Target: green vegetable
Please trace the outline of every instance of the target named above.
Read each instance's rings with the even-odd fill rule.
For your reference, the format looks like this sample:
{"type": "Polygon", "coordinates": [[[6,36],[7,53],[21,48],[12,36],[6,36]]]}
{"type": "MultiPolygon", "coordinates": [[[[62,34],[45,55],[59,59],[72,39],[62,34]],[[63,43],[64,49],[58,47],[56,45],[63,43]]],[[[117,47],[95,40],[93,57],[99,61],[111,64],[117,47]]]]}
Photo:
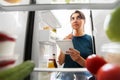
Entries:
{"type": "Polygon", "coordinates": [[[106,26],[106,30],[105,30],[108,37],[112,42],[120,42],[120,7],[119,7],[115,9],[110,16],[111,16],[109,22],[108,20],[108,25],[106,26]]]}
{"type": "Polygon", "coordinates": [[[12,68],[1,71],[0,72],[0,80],[22,80],[26,77],[32,72],[35,65],[33,62],[34,61],[27,60],[29,61],[26,61],[12,68]]]}

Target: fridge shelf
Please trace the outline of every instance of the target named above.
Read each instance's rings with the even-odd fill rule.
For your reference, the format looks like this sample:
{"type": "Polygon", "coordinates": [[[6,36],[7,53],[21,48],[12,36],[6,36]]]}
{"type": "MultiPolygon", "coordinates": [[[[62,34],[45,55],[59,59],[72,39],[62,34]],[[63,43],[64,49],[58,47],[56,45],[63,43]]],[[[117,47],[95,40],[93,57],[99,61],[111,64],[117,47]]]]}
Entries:
{"type": "Polygon", "coordinates": [[[33,72],[81,72],[88,71],[86,68],[34,68],[33,72]]]}
{"type": "Polygon", "coordinates": [[[33,11],[46,10],[61,9],[113,9],[119,6],[120,4],[120,0],[118,0],[113,3],[78,3],[64,4],[32,4],[28,5],[30,4],[20,5],[14,5],[8,6],[0,5],[0,11],[33,11]]]}

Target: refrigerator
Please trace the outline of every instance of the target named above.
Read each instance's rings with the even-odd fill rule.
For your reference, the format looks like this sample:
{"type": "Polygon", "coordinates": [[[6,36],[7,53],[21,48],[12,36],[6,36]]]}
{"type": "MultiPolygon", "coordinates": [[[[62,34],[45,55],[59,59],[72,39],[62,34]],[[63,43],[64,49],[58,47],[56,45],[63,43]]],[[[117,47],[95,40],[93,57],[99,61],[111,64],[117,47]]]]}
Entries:
{"type": "Polygon", "coordinates": [[[14,52],[16,54],[18,54],[18,58],[16,64],[19,64],[26,60],[33,60],[35,64],[35,68],[28,78],[25,79],[28,80],[60,80],[56,78],[58,72],[73,71],[83,71],[87,69],[64,69],[59,64],[59,68],[48,68],[47,65],[48,60],[52,55],[54,52],[56,55],[56,60],[57,60],[59,49],[57,45],[56,44],[56,40],[61,40],[66,35],[72,31],[71,28],[69,30],[70,25],[71,24],[66,21],[64,20],[69,20],[69,18],[70,14],[76,10],[80,10],[84,12],[86,17],[87,17],[86,26],[87,26],[85,30],[87,34],[91,35],[93,41],[93,45],[94,53],[98,54],[102,53],[100,47],[105,43],[106,43],[110,42],[106,35],[105,36],[104,27],[104,22],[107,15],[115,8],[119,6],[120,1],[118,0],[103,0],[99,1],[93,0],[21,0],[20,2],[16,3],[9,3],[3,0],[1,0],[0,3],[0,31],[3,31],[16,36],[17,37],[14,52]],[[52,30],[56,30],[55,32],[52,30]],[[64,23],[66,23],[66,24],[62,24],[64,23]]]}

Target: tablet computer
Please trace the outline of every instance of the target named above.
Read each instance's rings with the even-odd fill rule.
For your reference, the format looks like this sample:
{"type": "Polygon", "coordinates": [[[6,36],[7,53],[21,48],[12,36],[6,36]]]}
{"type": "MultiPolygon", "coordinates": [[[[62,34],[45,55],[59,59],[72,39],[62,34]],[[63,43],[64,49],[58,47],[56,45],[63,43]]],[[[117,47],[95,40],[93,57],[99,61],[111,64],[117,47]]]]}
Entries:
{"type": "Polygon", "coordinates": [[[73,45],[72,40],[57,40],[56,42],[58,46],[64,54],[65,53],[66,53],[67,50],[69,50],[69,48],[74,48],[73,45]]]}

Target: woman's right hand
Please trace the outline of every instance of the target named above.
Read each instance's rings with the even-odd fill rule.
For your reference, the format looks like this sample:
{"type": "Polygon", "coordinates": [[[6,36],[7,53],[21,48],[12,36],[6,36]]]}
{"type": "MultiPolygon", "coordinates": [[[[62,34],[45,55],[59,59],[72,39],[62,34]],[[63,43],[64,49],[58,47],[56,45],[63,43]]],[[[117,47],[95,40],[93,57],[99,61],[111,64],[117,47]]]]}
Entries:
{"type": "Polygon", "coordinates": [[[71,56],[72,60],[77,62],[80,58],[81,56],[80,57],[80,52],[78,50],[71,48],[70,47],[68,51],[65,52],[71,56]]]}
{"type": "Polygon", "coordinates": [[[78,50],[71,48],[70,47],[68,51],[65,52],[71,56],[72,60],[76,62],[82,66],[85,67],[85,59],[84,58],[80,56],[80,52],[78,50]]]}

